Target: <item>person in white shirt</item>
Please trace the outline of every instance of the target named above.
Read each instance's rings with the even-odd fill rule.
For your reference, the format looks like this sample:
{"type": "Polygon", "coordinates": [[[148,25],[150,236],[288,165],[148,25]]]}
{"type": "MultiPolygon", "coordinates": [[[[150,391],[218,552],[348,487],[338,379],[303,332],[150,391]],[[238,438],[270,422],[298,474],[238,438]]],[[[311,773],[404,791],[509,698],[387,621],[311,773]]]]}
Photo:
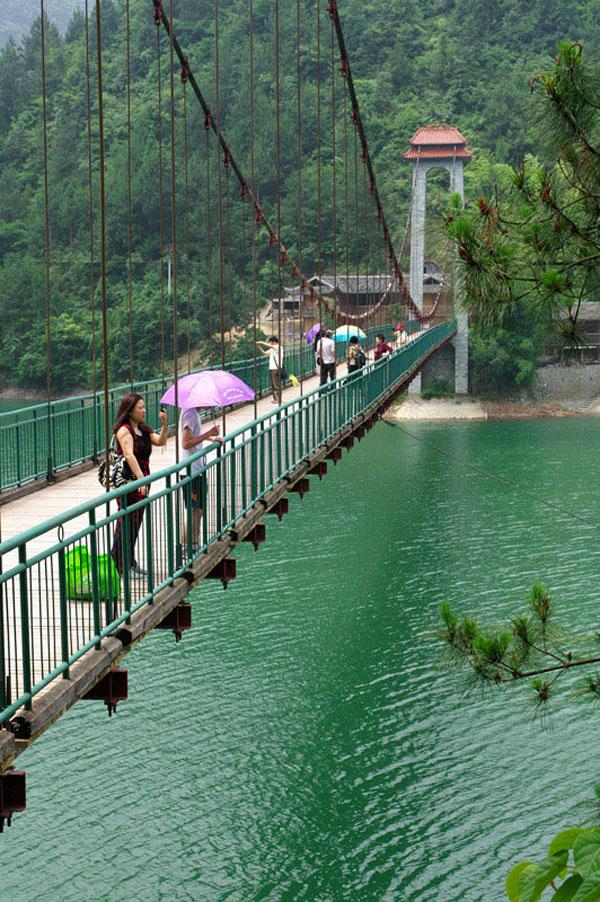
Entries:
{"type": "MultiPolygon", "coordinates": [[[[180,417],[178,431],[178,437],[180,456],[182,460],[197,454],[203,447],[206,442],[222,441],[219,434],[220,428],[217,424],[206,430],[202,431],[202,421],[199,407],[182,410],[180,417]]],[[[199,546],[200,524],[203,513],[207,491],[207,482],[206,473],[202,471],[206,463],[206,457],[199,457],[190,464],[192,479],[184,488],[184,496],[187,512],[191,507],[192,515],[192,534],[191,539],[194,550],[199,546]]],[[[184,523],[183,540],[187,545],[187,525],[188,519],[186,514],[184,523]]],[[[182,471],[185,476],[187,471],[182,471]]]]}
{"type": "Polygon", "coordinates": [[[282,361],[282,350],[276,336],[272,335],[266,342],[260,340],[256,342],[258,348],[261,353],[269,358],[269,373],[271,384],[273,400],[280,405],[282,402],[282,387],[281,383],[282,361]]]}
{"type": "Polygon", "coordinates": [[[329,380],[333,381],[335,379],[336,363],[336,349],[331,330],[326,330],[324,336],[320,338],[317,347],[317,360],[320,361],[320,385],[324,385],[329,380]]]}
{"type": "Polygon", "coordinates": [[[399,349],[406,345],[408,338],[407,334],[404,327],[404,323],[397,323],[396,328],[394,334],[394,345],[395,349],[399,349]]]}

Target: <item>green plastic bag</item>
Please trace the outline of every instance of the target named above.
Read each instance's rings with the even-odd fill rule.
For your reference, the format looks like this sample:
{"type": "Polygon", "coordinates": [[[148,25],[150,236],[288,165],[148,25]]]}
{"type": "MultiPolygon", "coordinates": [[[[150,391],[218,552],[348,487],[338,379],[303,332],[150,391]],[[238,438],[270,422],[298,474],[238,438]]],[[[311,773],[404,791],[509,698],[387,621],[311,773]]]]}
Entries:
{"type": "MultiPolygon", "coordinates": [[[[71,599],[91,601],[93,596],[92,587],[91,560],[87,547],[81,545],[74,548],[65,555],[67,597],[71,599]]],[[[111,555],[99,555],[97,559],[98,567],[99,599],[103,601],[116,599],[120,596],[121,588],[121,580],[111,555]]]]}

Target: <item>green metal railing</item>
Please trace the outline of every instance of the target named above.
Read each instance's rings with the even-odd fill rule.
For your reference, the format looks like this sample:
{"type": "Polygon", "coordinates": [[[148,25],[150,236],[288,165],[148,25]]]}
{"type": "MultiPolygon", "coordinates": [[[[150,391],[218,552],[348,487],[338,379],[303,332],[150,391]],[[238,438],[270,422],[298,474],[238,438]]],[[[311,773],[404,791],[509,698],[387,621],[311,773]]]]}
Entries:
{"type": "MultiPolygon", "coordinates": [[[[44,478],[96,457],[104,449],[104,401],[102,392],[85,394],[0,414],[0,491],[20,486],[33,480],[44,478]]],[[[109,405],[110,423],[114,421],[121,398],[129,391],[137,392],[144,398],[149,422],[158,422],[159,400],[172,380],[169,376],[157,379],[114,387],[109,390],[109,405]]],[[[304,345],[284,352],[285,365],[288,371],[299,376],[301,371],[307,377],[314,373],[315,361],[312,347],[304,345]]],[[[259,397],[270,391],[268,359],[260,354],[257,359],[256,386],[259,397]]],[[[250,358],[226,364],[226,368],[252,386],[254,376],[254,360],[250,358]]],[[[392,324],[382,327],[373,327],[368,330],[366,342],[369,347],[374,344],[375,334],[381,331],[389,336],[392,324]]],[[[338,355],[345,355],[345,342],[338,346],[338,355]]],[[[174,424],[174,413],[171,407],[170,415],[174,424]]]]}
{"type": "Polygon", "coordinates": [[[91,500],[0,544],[0,725],[12,717],[23,706],[30,709],[33,697],[53,680],[68,677],[71,665],[129,620],[134,612],[153,600],[221,537],[270,490],[312,453],[362,413],[377,406],[377,402],[413,368],[456,331],[455,322],[448,322],[426,331],[402,349],[352,374],[290,401],[225,437],[224,445],[215,445],[179,464],[91,500]],[[194,537],[194,513],[189,502],[192,464],[204,454],[209,456],[200,473],[205,497],[198,535],[194,537]],[[132,504],[131,492],[148,484],[151,494],[132,504]],[[129,568],[135,560],[147,573],[142,576],[132,575],[129,568]],[[114,566],[115,558],[123,562],[121,577],[114,566]]]}

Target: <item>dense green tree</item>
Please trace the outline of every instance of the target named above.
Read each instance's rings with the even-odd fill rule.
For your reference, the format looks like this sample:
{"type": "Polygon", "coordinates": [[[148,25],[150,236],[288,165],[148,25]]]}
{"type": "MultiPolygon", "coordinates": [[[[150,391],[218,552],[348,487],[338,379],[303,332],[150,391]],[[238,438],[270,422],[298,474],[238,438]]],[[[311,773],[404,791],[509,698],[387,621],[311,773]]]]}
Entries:
{"type": "Polygon", "coordinates": [[[481,329],[501,327],[518,310],[526,309],[537,322],[550,321],[562,332],[563,340],[578,346],[578,318],[583,302],[598,299],[600,277],[600,75],[598,67],[585,63],[581,45],[562,43],[555,66],[535,77],[531,87],[541,95],[538,120],[549,162],[529,156],[510,173],[510,184],[497,185],[492,193],[462,211],[457,199],[448,216],[447,232],[459,247],[467,303],[481,329]]]}
{"type": "MultiPolygon", "coordinates": [[[[411,187],[410,170],[401,158],[409,137],[422,122],[448,120],[460,125],[477,154],[467,173],[467,192],[480,194],[495,182],[499,166],[540,148],[528,96],[527,75],[543,66],[559,37],[585,38],[593,56],[600,45],[600,30],[591,0],[561,0],[546,17],[534,0],[468,4],[460,0],[435,0],[425,7],[414,0],[395,0],[387,4],[347,0],[342,10],[347,42],[387,215],[398,245],[406,225],[411,187]]],[[[43,334],[45,313],[43,183],[40,89],[40,27],[37,21],[21,44],[7,43],[0,54],[0,287],[5,286],[2,347],[13,349],[0,360],[0,380],[27,384],[28,367],[20,364],[29,333],[43,334]]],[[[50,24],[46,36],[47,63],[52,317],[68,314],[85,325],[92,340],[88,247],[87,127],[84,19],[77,11],[64,37],[50,24]]],[[[134,320],[137,376],[157,374],[162,364],[155,350],[157,323],[168,314],[169,303],[159,276],[159,233],[162,219],[163,245],[169,244],[171,231],[168,41],[161,33],[163,164],[162,205],[159,191],[156,33],[150,4],[132,4],[132,228],[134,320]]],[[[316,5],[301,0],[302,190],[302,236],[297,235],[295,8],[282,15],[281,154],[282,238],[310,273],[317,267],[316,90],[316,5]]],[[[109,315],[111,323],[111,379],[129,371],[126,305],[128,264],[125,9],[114,0],[102,0],[107,174],[109,315]]],[[[210,145],[210,209],[207,193],[204,117],[188,90],[189,174],[189,279],[194,285],[190,331],[200,345],[209,338],[211,309],[214,329],[221,292],[217,251],[217,151],[213,140],[210,145]],[[209,213],[212,225],[212,262],[209,268],[207,232],[209,213]]],[[[321,269],[345,267],[344,172],[342,81],[334,53],[337,82],[337,222],[332,223],[332,140],[330,24],[323,3],[321,72],[322,164],[321,269]]],[[[223,9],[220,29],[222,127],[244,171],[249,172],[248,7],[235,0],[223,9]]],[[[256,186],[268,217],[275,219],[275,153],[273,8],[267,0],[254,3],[256,186]]],[[[224,305],[227,320],[240,329],[251,317],[251,220],[234,178],[223,171],[224,305]]],[[[207,100],[215,108],[213,3],[179,0],[175,5],[176,29],[207,100]]],[[[359,204],[354,197],[352,132],[349,128],[349,267],[368,258],[363,227],[356,238],[351,224],[364,221],[363,171],[359,160],[359,204]]],[[[180,247],[180,310],[185,311],[182,91],[177,72],[177,206],[180,247]]],[[[98,284],[98,160],[96,106],[95,22],[90,20],[91,53],[94,273],[98,284]]],[[[277,273],[267,239],[262,232],[258,242],[258,304],[262,307],[277,291],[277,273]]],[[[74,389],[90,384],[89,358],[70,368],[74,389]]],[[[165,356],[172,356],[172,342],[165,334],[165,356]]],[[[284,285],[294,281],[287,269],[282,275],[284,285]]],[[[183,311],[179,333],[188,333],[183,311]]],[[[371,265],[386,267],[382,254],[371,265]]]]}

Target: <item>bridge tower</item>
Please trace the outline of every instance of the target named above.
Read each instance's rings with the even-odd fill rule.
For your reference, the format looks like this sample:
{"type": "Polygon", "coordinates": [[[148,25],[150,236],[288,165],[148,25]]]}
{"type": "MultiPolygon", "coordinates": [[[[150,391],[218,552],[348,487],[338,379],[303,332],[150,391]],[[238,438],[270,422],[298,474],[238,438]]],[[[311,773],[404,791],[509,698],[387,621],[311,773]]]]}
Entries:
{"type": "MultiPolygon", "coordinates": [[[[413,187],[411,217],[411,233],[409,289],[413,300],[423,310],[423,286],[427,175],[432,169],[444,169],[450,173],[450,194],[458,193],[464,202],[464,167],[472,157],[472,153],[466,149],[466,140],[457,128],[446,125],[419,127],[410,140],[410,149],[402,155],[413,167],[413,187]]],[[[453,339],[454,351],[454,380],[456,394],[468,393],[468,318],[465,312],[457,311],[457,336],[453,339]]],[[[411,384],[411,391],[420,392],[421,382],[420,373],[411,384]]],[[[454,292],[456,301],[458,289],[455,278],[454,292]]]]}

